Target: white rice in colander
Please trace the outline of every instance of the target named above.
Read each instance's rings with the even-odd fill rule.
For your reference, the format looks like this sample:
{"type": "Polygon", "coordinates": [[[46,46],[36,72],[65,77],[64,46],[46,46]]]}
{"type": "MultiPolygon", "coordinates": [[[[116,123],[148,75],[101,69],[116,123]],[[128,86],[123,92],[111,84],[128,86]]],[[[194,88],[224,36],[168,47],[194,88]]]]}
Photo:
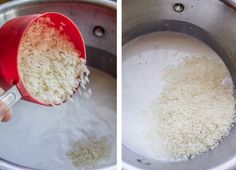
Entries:
{"type": "Polygon", "coordinates": [[[71,43],[67,35],[61,33],[62,29],[62,25],[59,30],[53,27],[54,23],[50,21],[50,18],[46,17],[47,18],[42,17],[32,24],[25,34],[21,42],[19,53],[19,67],[20,77],[25,87],[30,94],[35,98],[45,103],[50,104],[59,104],[68,99],[74,92],[79,85],[85,88],[85,85],[88,81],[88,77],[89,72],[85,64],[84,60],[80,58],[80,54],[77,50],[72,42],[71,43]]]}

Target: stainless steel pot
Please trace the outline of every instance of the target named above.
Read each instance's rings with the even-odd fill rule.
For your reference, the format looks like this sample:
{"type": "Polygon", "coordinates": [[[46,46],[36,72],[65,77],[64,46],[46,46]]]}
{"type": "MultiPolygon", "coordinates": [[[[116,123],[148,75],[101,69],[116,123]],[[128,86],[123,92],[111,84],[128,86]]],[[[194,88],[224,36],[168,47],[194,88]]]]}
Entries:
{"type": "MultiPolygon", "coordinates": [[[[207,1],[201,0],[136,0],[134,5],[133,1],[123,0],[123,33],[122,35],[124,44],[137,37],[151,32],[162,31],[170,31],[181,32],[197,38],[206,43],[210,47],[218,53],[225,63],[230,71],[235,85],[236,83],[236,50],[235,46],[236,42],[236,19],[235,4],[231,1],[225,1],[211,0],[207,1]]],[[[131,150],[127,147],[124,144],[122,148],[123,158],[123,165],[124,169],[128,169],[179,170],[219,169],[220,170],[231,170],[236,169],[236,126],[231,131],[230,135],[219,144],[215,149],[204,154],[194,159],[180,162],[170,162],[151,159],[143,156],[131,150]]]]}
{"type": "MultiPolygon", "coordinates": [[[[94,67],[105,72],[109,74],[114,78],[116,78],[116,3],[111,1],[105,0],[69,0],[71,1],[63,0],[53,0],[49,1],[43,0],[23,0],[19,1],[14,1],[4,4],[0,6],[0,25],[2,25],[8,20],[18,16],[30,14],[41,13],[51,11],[59,12],[64,14],[71,18],[79,27],[82,33],[85,40],[87,51],[87,62],[89,66],[94,67]]],[[[12,160],[5,160],[0,158],[0,165],[0,169],[8,170],[17,169],[33,169],[38,167],[29,168],[13,163],[12,160]]],[[[115,169],[115,164],[116,160],[114,159],[112,164],[108,164],[101,169],[115,169]]],[[[115,142],[112,147],[116,148],[115,142]]],[[[1,145],[0,147],[0,156],[1,158],[1,145]]],[[[114,128],[116,127],[116,124],[113,124],[114,128]]],[[[36,109],[36,106],[31,106],[36,109]]],[[[25,154],[21,152],[22,156],[25,154]]],[[[116,102],[113,104],[116,105],[116,102]]],[[[4,136],[0,137],[3,138],[4,136]]]]}

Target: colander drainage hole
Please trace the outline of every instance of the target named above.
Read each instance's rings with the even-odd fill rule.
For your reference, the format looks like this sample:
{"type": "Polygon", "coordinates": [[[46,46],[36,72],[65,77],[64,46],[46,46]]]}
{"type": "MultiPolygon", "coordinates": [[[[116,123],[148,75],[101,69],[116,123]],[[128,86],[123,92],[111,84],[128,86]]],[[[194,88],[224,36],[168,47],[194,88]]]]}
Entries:
{"type": "Polygon", "coordinates": [[[97,37],[103,37],[105,34],[105,29],[103,27],[99,26],[95,26],[93,30],[93,34],[97,37]]]}
{"type": "Polygon", "coordinates": [[[152,164],[148,161],[144,159],[137,159],[138,162],[145,165],[150,165],[152,164]]]}
{"type": "Polygon", "coordinates": [[[178,3],[174,4],[173,8],[175,12],[180,13],[184,11],[184,5],[181,3],[178,3]]]}

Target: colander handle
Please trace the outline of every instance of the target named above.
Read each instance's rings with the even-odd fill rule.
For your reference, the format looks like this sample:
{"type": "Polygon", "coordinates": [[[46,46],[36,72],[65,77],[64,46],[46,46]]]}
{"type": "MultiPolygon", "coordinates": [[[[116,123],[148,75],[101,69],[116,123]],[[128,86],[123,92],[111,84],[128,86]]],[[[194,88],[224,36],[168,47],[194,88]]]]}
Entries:
{"type": "Polygon", "coordinates": [[[13,85],[15,86],[12,87],[1,96],[0,97],[0,102],[3,102],[6,106],[6,108],[2,110],[0,110],[0,115],[4,114],[5,113],[10,110],[15,103],[22,98],[22,96],[17,87],[18,86],[13,85]]]}

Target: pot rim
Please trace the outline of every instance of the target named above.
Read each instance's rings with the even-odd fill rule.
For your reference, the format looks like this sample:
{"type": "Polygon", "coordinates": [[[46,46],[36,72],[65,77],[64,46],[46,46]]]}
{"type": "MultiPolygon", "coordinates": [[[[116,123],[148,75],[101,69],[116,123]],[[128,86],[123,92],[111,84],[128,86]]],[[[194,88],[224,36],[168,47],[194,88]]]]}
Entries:
{"type": "Polygon", "coordinates": [[[97,5],[111,9],[116,11],[117,9],[116,4],[117,3],[110,0],[79,0],[49,0],[51,1],[45,0],[23,0],[19,1],[10,1],[0,5],[0,10],[7,10],[5,9],[17,6],[22,5],[29,3],[34,4],[45,3],[43,2],[48,3],[61,2],[70,3],[74,2],[79,3],[85,3],[95,5],[97,5]]]}

